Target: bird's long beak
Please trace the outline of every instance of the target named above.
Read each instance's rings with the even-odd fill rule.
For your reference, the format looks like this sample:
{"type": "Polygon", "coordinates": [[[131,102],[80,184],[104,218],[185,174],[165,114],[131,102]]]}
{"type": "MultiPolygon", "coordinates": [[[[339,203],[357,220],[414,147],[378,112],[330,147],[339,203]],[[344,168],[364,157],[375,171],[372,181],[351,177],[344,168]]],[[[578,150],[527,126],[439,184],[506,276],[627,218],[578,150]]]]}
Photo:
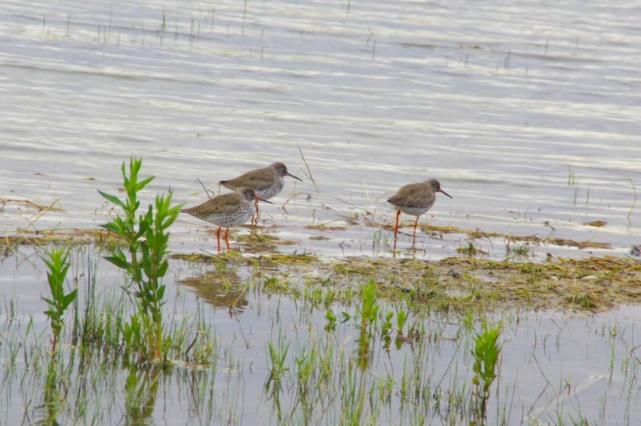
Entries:
{"type": "Polygon", "coordinates": [[[441,189],[439,192],[443,193],[443,194],[452,199],[453,197],[446,192],[441,189]]]}
{"type": "Polygon", "coordinates": [[[286,172],[286,175],[291,177],[297,180],[303,182],[301,181],[303,180],[298,177],[288,172],[286,172]]]}
{"type": "Polygon", "coordinates": [[[269,204],[273,204],[273,202],[267,200],[261,197],[257,196],[255,198],[256,200],[264,202],[269,204]]]}

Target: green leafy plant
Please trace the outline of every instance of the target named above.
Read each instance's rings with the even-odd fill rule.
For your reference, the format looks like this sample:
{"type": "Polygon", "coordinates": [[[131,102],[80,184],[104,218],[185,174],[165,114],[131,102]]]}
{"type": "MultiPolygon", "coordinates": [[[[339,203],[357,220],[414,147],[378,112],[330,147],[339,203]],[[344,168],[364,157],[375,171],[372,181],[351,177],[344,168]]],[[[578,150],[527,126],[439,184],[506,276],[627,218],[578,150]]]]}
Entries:
{"type": "Polygon", "coordinates": [[[404,333],[405,326],[409,317],[408,311],[401,307],[397,310],[396,317],[396,325],[397,329],[396,332],[395,345],[397,349],[400,349],[404,342],[406,341],[404,333]]]}
{"type": "Polygon", "coordinates": [[[297,380],[298,398],[302,407],[303,415],[303,424],[311,424],[311,416],[316,400],[313,398],[315,389],[314,382],[317,375],[318,367],[318,353],[316,345],[309,350],[305,350],[295,359],[297,380]]]}
{"type": "Polygon", "coordinates": [[[359,365],[363,370],[369,365],[370,343],[372,336],[371,327],[376,324],[377,316],[380,307],[377,303],[376,284],[373,280],[371,280],[361,288],[361,302],[360,313],[361,317],[360,330],[360,334],[358,344],[358,357],[359,365]]]}
{"type": "Polygon", "coordinates": [[[128,273],[134,288],[133,293],[139,313],[132,317],[129,326],[129,343],[133,344],[143,358],[161,359],[169,344],[163,341],[162,307],[164,303],[165,287],[161,282],[168,269],[168,248],[169,234],[168,229],[175,221],[180,211],[180,205],[172,205],[172,193],[156,196],[154,203],[148,206],[146,212],[139,214],[140,203],[138,195],[154,178],[150,177],[140,180],[139,175],[142,164],[142,159],[130,159],[128,169],[122,164],[123,185],[126,195],[124,199],[99,191],[104,198],[121,209],[123,212],[103,227],[121,237],[126,242],[127,252],[116,247],[107,260],[128,273]]]}
{"type": "Polygon", "coordinates": [[[397,334],[401,336],[403,336],[403,332],[404,328],[409,316],[407,311],[403,308],[400,308],[397,313],[396,315],[397,327],[397,334]]]}
{"type": "Polygon", "coordinates": [[[371,280],[362,287],[361,294],[361,318],[362,324],[366,326],[375,322],[379,307],[377,303],[376,284],[373,280],[371,280]]]}
{"type": "Polygon", "coordinates": [[[68,293],[64,292],[64,283],[69,267],[69,254],[67,250],[55,248],[48,252],[43,259],[48,269],[47,275],[50,294],[50,298],[43,298],[49,307],[45,313],[49,318],[53,334],[52,341],[52,352],[56,351],[59,338],[61,332],[64,324],[64,313],[69,306],[75,299],[77,295],[77,288],[68,293]]]}
{"type": "Polygon", "coordinates": [[[476,335],[475,340],[475,345],[472,351],[474,362],[473,367],[474,403],[474,412],[473,416],[475,420],[474,424],[485,425],[486,419],[487,403],[489,399],[491,386],[497,376],[496,370],[501,350],[499,342],[501,331],[501,324],[494,327],[489,327],[484,322],[481,332],[476,335]]]}
{"type": "Polygon", "coordinates": [[[295,359],[297,380],[299,393],[303,396],[302,400],[305,400],[309,391],[309,387],[310,383],[313,378],[316,371],[318,354],[317,355],[316,347],[312,347],[309,351],[304,351],[295,359]]]}

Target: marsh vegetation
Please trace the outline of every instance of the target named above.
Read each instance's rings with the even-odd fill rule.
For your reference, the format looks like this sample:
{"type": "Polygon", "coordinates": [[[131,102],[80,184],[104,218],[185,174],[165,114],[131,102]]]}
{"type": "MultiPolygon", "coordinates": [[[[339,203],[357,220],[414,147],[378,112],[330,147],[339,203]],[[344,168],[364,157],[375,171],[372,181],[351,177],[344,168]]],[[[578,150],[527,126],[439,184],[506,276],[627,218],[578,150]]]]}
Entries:
{"type": "MultiPolygon", "coordinates": [[[[110,235],[95,234],[95,243],[64,238],[35,244],[6,239],[6,259],[19,259],[27,251],[39,255],[48,273],[42,288],[47,309],[44,315],[12,298],[3,301],[4,328],[0,356],[3,366],[4,420],[9,423],[21,422],[62,423],[154,423],[160,417],[202,424],[272,422],[280,424],[371,424],[390,423],[499,424],[555,422],[580,424],[603,420],[612,411],[628,420],[638,415],[638,359],[634,323],[624,319],[533,313],[540,308],[591,312],[639,301],[640,264],[629,258],[554,259],[539,264],[507,252],[505,261],[490,260],[470,249],[464,256],[434,262],[403,258],[359,258],[325,259],[310,255],[277,254],[249,256],[234,252],[216,255],[207,253],[169,254],[170,229],[180,207],[172,204],[172,194],[158,195],[146,209],[139,200],[152,178],[141,178],[142,161],[134,159],[121,167],[125,198],[100,193],[118,208],[112,221],[103,226],[110,235]],[[589,336],[592,340],[586,348],[591,364],[589,376],[581,364],[567,371],[563,362],[583,354],[574,344],[589,336]],[[25,405],[22,411],[8,409],[16,401],[25,405]],[[178,286],[166,286],[169,270],[178,286]],[[584,399],[604,402],[585,408],[584,399]],[[535,367],[537,372],[521,370],[524,365],[535,367]]],[[[253,228],[247,241],[262,244],[270,238],[253,228]]]]}
{"type": "MultiPolygon", "coordinates": [[[[475,303],[439,296],[433,281],[416,284],[436,293],[419,298],[410,293],[387,293],[373,274],[368,280],[351,275],[349,287],[335,286],[332,278],[316,281],[300,278],[300,268],[315,268],[309,259],[257,258],[249,262],[237,255],[200,257],[196,260],[170,260],[173,269],[189,283],[169,290],[165,296],[173,302],[163,305],[163,362],[153,362],[153,345],[134,341],[146,335],[131,333],[132,319],[142,315],[134,297],[121,288],[129,275],[98,272],[111,267],[99,258],[107,253],[85,245],[70,249],[71,263],[78,265],[64,285],[78,291],[78,298],[65,314],[56,349],[52,350],[46,316],[12,299],[3,303],[4,331],[0,355],[3,365],[4,420],[8,422],[83,423],[155,422],[160,418],[201,423],[252,423],[260,420],[284,424],[368,424],[391,423],[500,424],[553,422],[576,423],[598,421],[613,413],[628,419],[638,416],[638,377],[640,364],[635,342],[638,338],[633,311],[589,316],[534,312],[517,308],[490,309],[484,293],[474,295],[475,303]],[[8,408],[19,401],[28,402],[20,413],[8,408]],[[574,362],[583,357],[590,365],[574,362]]],[[[592,309],[580,302],[575,309],[592,309]]]]}

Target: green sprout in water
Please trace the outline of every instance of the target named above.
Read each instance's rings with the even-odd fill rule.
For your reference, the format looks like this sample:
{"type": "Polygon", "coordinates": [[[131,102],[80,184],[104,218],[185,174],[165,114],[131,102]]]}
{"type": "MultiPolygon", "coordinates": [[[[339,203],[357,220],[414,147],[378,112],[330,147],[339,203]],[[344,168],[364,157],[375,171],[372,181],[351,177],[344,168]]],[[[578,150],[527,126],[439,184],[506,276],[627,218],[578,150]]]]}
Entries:
{"type": "Polygon", "coordinates": [[[377,316],[380,307],[377,303],[376,284],[372,279],[361,288],[361,303],[360,312],[361,316],[360,333],[358,344],[358,354],[359,366],[364,369],[368,366],[369,362],[370,348],[370,343],[372,335],[371,331],[371,327],[376,324],[377,316]]]}
{"type": "Polygon", "coordinates": [[[310,397],[314,390],[312,383],[316,375],[318,368],[318,353],[315,345],[309,350],[303,351],[295,360],[299,400],[301,403],[303,411],[304,424],[310,424],[310,420],[315,401],[310,397]]]}
{"type": "Polygon", "coordinates": [[[140,203],[137,195],[153,180],[153,176],[139,180],[139,173],[142,163],[142,159],[130,159],[128,171],[123,163],[121,168],[126,198],[122,199],[112,195],[99,191],[104,198],[122,209],[122,214],[103,227],[124,239],[128,249],[128,254],[118,247],[106,259],[128,273],[135,288],[134,294],[138,310],[127,327],[130,342],[143,358],[161,359],[169,347],[163,338],[162,307],[164,303],[165,287],[161,282],[168,269],[168,245],[169,235],[168,228],[175,222],[180,210],[180,205],[172,206],[172,193],[156,196],[154,204],[148,206],[146,213],[138,214],[140,203]]]}
{"type": "Polygon", "coordinates": [[[390,348],[391,338],[391,333],[393,326],[392,320],[395,313],[388,311],[381,318],[383,321],[381,329],[381,334],[383,338],[384,346],[385,350],[389,352],[390,348]]]}
{"type": "Polygon", "coordinates": [[[396,315],[397,327],[397,331],[398,335],[403,336],[403,331],[406,323],[409,316],[408,312],[403,308],[400,308],[397,313],[396,315]]]}
{"type": "Polygon", "coordinates": [[[281,336],[280,335],[278,345],[274,345],[271,341],[268,344],[268,351],[271,364],[271,370],[265,384],[265,388],[273,402],[277,412],[279,420],[282,416],[280,402],[280,392],[282,388],[282,382],[285,372],[289,370],[286,366],[287,355],[289,350],[289,345],[285,344],[281,336]]]}
{"type": "Polygon", "coordinates": [[[271,366],[270,374],[267,380],[266,387],[268,388],[273,382],[279,384],[283,377],[284,373],[288,370],[285,364],[289,347],[288,345],[284,345],[281,340],[280,345],[276,346],[270,341],[268,344],[268,349],[272,367],[271,366]]]}
{"type": "Polygon", "coordinates": [[[396,349],[400,349],[404,341],[404,328],[409,316],[408,312],[402,307],[396,312],[396,320],[397,332],[395,341],[396,349]]]}
{"type": "Polygon", "coordinates": [[[361,317],[362,325],[366,327],[376,321],[376,317],[379,310],[379,307],[377,303],[377,298],[376,291],[377,287],[375,282],[371,279],[367,284],[362,287],[361,296],[361,300],[362,304],[361,309],[361,317]]]}
{"type": "Polygon", "coordinates": [[[501,347],[498,341],[501,333],[501,324],[491,328],[483,323],[482,330],[475,338],[475,346],[472,352],[474,359],[473,369],[474,375],[473,380],[473,384],[475,388],[474,395],[474,415],[475,421],[470,424],[481,425],[486,424],[487,405],[489,398],[491,386],[497,376],[497,366],[499,359],[501,347]]]}
{"type": "Polygon", "coordinates": [[[64,322],[64,313],[71,303],[75,300],[77,293],[77,288],[66,294],[64,293],[64,284],[67,272],[69,268],[69,254],[67,250],[55,248],[48,252],[46,257],[43,259],[48,268],[48,281],[51,298],[42,298],[48,304],[48,310],[44,313],[49,317],[53,333],[52,342],[52,352],[56,351],[59,338],[64,322]]]}

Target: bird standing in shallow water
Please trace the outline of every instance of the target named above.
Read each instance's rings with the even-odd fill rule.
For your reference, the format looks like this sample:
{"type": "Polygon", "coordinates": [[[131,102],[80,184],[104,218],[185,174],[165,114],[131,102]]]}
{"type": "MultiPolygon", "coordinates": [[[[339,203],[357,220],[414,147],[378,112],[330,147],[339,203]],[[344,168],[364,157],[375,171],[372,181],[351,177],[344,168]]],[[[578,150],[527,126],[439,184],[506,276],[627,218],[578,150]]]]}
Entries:
{"type": "Polygon", "coordinates": [[[434,178],[423,182],[405,185],[398,190],[396,194],[386,200],[397,209],[396,220],[394,230],[394,250],[395,248],[400,216],[401,212],[411,215],[416,216],[413,233],[413,242],[415,244],[416,230],[420,216],[429,210],[433,205],[436,199],[436,193],[440,192],[450,198],[451,196],[441,189],[440,182],[434,178]]]}
{"type": "Polygon", "coordinates": [[[226,229],[224,237],[228,251],[230,247],[228,235],[230,227],[234,227],[243,224],[253,215],[255,210],[254,203],[261,201],[270,202],[257,195],[253,188],[239,188],[238,191],[217,196],[197,206],[180,210],[199,219],[218,225],[217,234],[217,249],[220,253],[220,239],[221,227],[226,229]]]}
{"type": "MultiPolygon", "coordinates": [[[[229,189],[236,190],[243,188],[250,188],[254,190],[257,196],[264,200],[269,199],[278,194],[284,188],[284,177],[289,176],[302,182],[301,179],[288,172],[286,165],[281,162],[276,162],[265,168],[255,169],[247,172],[235,178],[228,180],[223,180],[218,183],[229,189]]],[[[258,224],[258,205],[256,201],[256,216],[255,224],[258,224]]],[[[254,219],[251,223],[254,224],[254,219]]]]}

